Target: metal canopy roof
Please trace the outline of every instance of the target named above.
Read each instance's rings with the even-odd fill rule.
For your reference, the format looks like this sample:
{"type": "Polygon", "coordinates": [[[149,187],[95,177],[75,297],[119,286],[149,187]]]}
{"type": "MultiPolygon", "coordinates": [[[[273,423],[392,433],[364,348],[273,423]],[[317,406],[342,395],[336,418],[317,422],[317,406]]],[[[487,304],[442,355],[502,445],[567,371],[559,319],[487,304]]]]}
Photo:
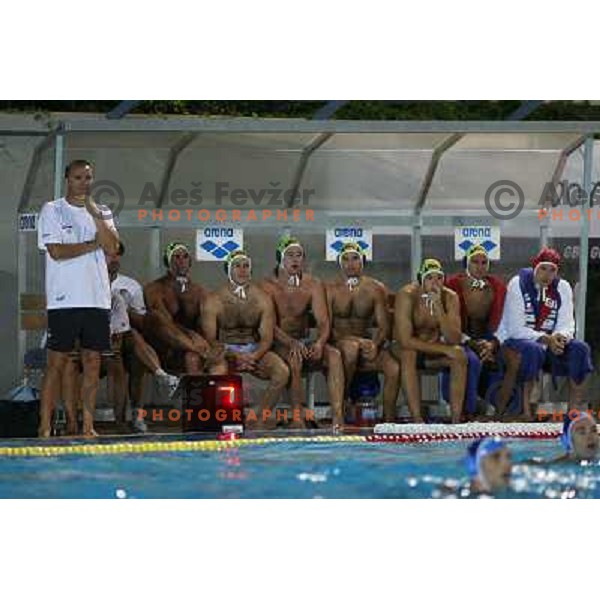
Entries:
{"type": "Polygon", "coordinates": [[[36,209],[52,195],[55,169],[55,144],[59,136],[64,142],[63,163],[82,156],[95,162],[97,178],[111,180],[123,191],[126,209],[136,208],[147,184],[157,191],[157,206],[168,208],[175,189],[189,193],[196,183],[201,183],[204,208],[236,208],[229,195],[234,189],[249,190],[277,189],[310,196],[310,205],[314,210],[395,211],[400,214],[469,213],[486,215],[483,199],[489,186],[499,180],[514,180],[524,191],[526,211],[536,211],[546,182],[560,180],[571,155],[583,142],[585,135],[600,131],[600,122],[484,121],[325,121],[297,119],[199,118],[128,116],[122,119],[108,119],[104,116],[60,113],[40,117],[0,115],[0,145],[3,136],[44,136],[38,145],[22,197],[21,209],[36,209]]]}

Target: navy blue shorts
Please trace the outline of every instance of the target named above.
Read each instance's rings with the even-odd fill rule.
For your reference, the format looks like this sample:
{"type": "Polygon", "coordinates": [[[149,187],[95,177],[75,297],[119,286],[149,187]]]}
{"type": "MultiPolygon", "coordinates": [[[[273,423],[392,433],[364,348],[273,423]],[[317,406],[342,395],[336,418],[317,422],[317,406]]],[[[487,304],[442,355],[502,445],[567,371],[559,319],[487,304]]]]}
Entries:
{"type": "Polygon", "coordinates": [[[48,333],[47,348],[52,351],[63,352],[70,352],[76,349],[76,342],[79,342],[78,348],[101,352],[107,352],[111,351],[110,334],[110,310],[97,308],[66,308],[64,309],[48,309],[48,333]]]}

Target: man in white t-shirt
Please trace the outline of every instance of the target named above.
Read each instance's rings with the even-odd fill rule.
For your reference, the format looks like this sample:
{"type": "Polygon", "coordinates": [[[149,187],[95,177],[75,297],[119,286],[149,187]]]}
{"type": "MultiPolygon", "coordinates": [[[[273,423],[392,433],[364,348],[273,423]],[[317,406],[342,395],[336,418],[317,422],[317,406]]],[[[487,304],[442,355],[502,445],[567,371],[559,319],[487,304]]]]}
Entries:
{"type": "MultiPolygon", "coordinates": [[[[79,345],[83,370],[82,394],[83,404],[83,435],[94,436],[94,416],[99,377],[101,352],[110,352],[110,334],[109,319],[111,303],[110,286],[104,251],[116,252],[119,240],[110,209],[96,204],[89,195],[93,179],[93,166],[87,160],[74,160],[65,169],[67,188],[66,196],[46,203],[40,212],[38,230],[38,247],[46,253],[46,296],[48,320],[48,362],[41,391],[39,437],[50,437],[51,423],[62,376],[71,353],[79,345]]],[[[77,422],[74,398],[66,397],[65,402],[68,434],[77,434],[77,422]]]]}
{"type": "Polygon", "coordinates": [[[125,250],[123,243],[119,242],[118,252],[114,253],[105,253],[111,286],[112,299],[111,314],[111,334],[113,349],[117,351],[109,369],[109,376],[115,380],[114,389],[115,414],[117,423],[122,424],[125,420],[125,396],[124,371],[129,372],[129,393],[132,404],[132,427],[135,432],[145,433],[147,429],[143,417],[143,382],[145,373],[151,372],[171,397],[179,382],[179,378],[163,371],[158,355],[143,337],[146,309],[142,287],[136,280],[119,273],[121,258],[125,250]]]}
{"type": "Polygon", "coordinates": [[[569,409],[587,410],[587,400],[583,395],[592,367],[589,344],[574,338],[575,326],[572,289],[569,283],[559,275],[561,256],[555,249],[544,247],[531,261],[532,267],[522,269],[509,283],[501,322],[496,335],[503,345],[518,355],[520,381],[523,382],[523,416],[529,420],[534,416],[532,407],[535,387],[539,390],[539,376],[542,370],[550,372],[554,380],[556,376],[568,376],[570,386],[569,409]]]}

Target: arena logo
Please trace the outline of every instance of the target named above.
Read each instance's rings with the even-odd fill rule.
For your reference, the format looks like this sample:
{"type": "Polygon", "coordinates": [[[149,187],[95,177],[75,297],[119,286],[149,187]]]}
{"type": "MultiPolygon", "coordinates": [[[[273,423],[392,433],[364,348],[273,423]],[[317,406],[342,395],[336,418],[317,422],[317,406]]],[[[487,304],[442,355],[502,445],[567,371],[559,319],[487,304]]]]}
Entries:
{"type": "Polygon", "coordinates": [[[334,233],[335,237],[344,238],[361,238],[363,235],[363,228],[335,228],[334,233]]]}
{"type": "MultiPolygon", "coordinates": [[[[499,245],[489,239],[487,239],[482,242],[477,244],[478,246],[482,246],[489,254],[499,245]]],[[[469,240],[466,240],[459,244],[459,247],[466,253],[471,247],[475,245],[475,243],[469,240]]]]}
{"type": "MultiPolygon", "coordinates": [[[[344,242],[343,242],[339,240],[329,245],[331,249],[332,248],[336,253],[339,253],[344,245],[344,242]]],[[[362,249],[362,250],[366,252],[370,245],[362,240],[356,240],[356,242],[362,249]]]]}
{"type": "Polygon", "coordinates": [[[240,245],[232,240],[230,240],[221,245],[214,242],[210,240],[207,240],[200,245],[203,250],[214,256],[218,259],[222,259],[229,255],[233,251],[241,247],[240,245]]]}

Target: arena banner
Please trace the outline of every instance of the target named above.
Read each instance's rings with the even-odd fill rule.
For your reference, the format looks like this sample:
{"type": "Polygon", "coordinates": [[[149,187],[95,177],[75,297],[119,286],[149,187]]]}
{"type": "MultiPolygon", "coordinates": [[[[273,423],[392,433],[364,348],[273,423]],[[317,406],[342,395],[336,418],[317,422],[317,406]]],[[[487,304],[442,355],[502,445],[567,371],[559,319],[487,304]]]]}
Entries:
{"type": "Polygon", "coordinates": [[[461,226],[455,227],[454,236],[455,241],[454,250],[455,260],[461,260],[469,249],[474,245],[482,245],[486,250],[491,260],[500,260],[500,227],[496,226],[470,226],[461,226]]]}
{"type": "Polygon", "coordinates": [[[344,243],[351,241],[357,242],[362,248],[368,261],[373,260],[373,252],[372,229],[368,229],[356,226],[343,226],[326,230],[326,261],[335,261],[344,243]]]}
{"type": "Polygon", "coordinates": [[[38,213],[24,213],[18,215],[18,230],[21,232],[33,232],[37,231],[38,213]]]}
{"type": "Polygon", "coordinates": [[[221,261],[225,259],[228,254],[238,249],[243,248],[243,229],[218,226],[209,226],[197,230],[196,235],[196,261],[221,261]]]}

